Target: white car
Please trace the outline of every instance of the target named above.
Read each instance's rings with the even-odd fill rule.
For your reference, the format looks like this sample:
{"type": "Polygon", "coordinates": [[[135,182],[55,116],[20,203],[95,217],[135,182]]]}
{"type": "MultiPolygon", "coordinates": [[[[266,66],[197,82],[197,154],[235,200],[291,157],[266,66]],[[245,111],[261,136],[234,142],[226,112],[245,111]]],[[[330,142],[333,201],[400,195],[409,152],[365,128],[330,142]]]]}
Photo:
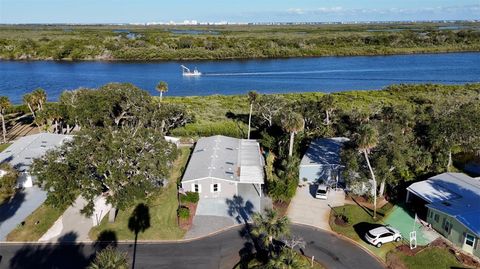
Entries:
{"type": "Polygon", "coordinates": [[[315,198],[320,199],[327,200],[328,188],[326,185],[322,184],[318,186],[316,191],[315,194],[315,198]]]}
{"type": "Polygon", "coordinates": [[[368,242],[377,247],[381,247],[383,244],[391,242],[399,242],[402,238],[401,232],[395,229],[390,226],[382,226],[371,230],[366,233],[365,238],[368,242]]]}

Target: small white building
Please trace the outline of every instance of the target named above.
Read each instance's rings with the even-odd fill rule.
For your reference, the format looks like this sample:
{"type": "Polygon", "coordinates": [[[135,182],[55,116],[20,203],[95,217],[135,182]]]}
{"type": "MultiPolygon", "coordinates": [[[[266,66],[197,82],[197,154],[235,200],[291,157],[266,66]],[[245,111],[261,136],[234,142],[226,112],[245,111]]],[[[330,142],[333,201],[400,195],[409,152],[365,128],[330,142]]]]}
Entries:
{"type": "Polygon", "coordinates": [[[20,173],[17,183],[17,188],[29,188],[33,186],[35,179],[29,172],[29,171],[34,159],[42,157],[47,151],[62,145],[67,140],[72,138],[68,135],[45,133],[36,134],[22,137],[17,140],[0,154],[0,163],[8,163],[20,173]]]}
{"type": "Polygon", "coordinates": [[[242,185],[255,189],[257,194],[261,196],[264,179],[264,161],[260,149],[259,143],[255,140],[240,139],[223,136],[213,136],[199,139],[194,149],[182,180],[182,188],[187,191],[198,192],[201,198],[228,198],[239,194],[242,185]]]}

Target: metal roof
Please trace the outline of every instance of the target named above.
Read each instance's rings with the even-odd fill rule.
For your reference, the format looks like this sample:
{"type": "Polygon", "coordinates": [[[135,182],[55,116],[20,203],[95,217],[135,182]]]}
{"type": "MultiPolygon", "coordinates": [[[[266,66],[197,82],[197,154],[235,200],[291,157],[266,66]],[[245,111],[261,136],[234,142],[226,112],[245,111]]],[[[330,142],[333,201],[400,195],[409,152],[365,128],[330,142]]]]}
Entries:
{"type": "Polygon", "coordinates": [[[340,155],[342,147],[345,142],[349,141],[349,139],[344,137],[338,137],[334,138],[321,138],[313,140],[303,157],[300,166],[325,165],[341,165],[341,160],[340,155]]]}
{"type": "Polygon", "coordinates": [[[196,144],[182,180],[182,182],[205,178],[215,178],[244,183],[263,183],[264,174],[263,169],[264,164],[260,149],[259,143],[254,140],[250,140],[240,139],[223,136],[212,136],[199,139],[196,144]]]}
{"type": "Polygon", "coordinates": [[[444,213],[454,218],[478,235],[480,235],[480,205],[478,202],[480,199],[480,179],[472,178],[465,174],[461,173],[443,173],[423,181],[412,184],[406,189],[429,203],[426,206],[444,213]]]}
{"type": "Polygon", "coordinates": [[[0,154],[0,163],[7,162],[20,172],[24,172],[28,171],[35,158],[39,158],[44,155],[47,151],[63,144],[66,139],[71,139],[71,136],[58,134],[44,133],[36,134],[22,137],[17,140],[0,154]]]}

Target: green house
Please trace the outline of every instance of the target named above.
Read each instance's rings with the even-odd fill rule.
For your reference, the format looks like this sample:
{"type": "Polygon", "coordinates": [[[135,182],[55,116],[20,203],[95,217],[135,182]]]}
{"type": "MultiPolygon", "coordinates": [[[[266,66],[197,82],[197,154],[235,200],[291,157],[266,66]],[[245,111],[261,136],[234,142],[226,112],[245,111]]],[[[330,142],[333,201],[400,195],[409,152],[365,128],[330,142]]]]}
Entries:
{"type": "Polygon", "coordinates": [[[423,201],[424,209],[424,214],[422,218],[430,224],[432,228],[442,235],[460,249],[476,256],[480,258],[480,247],[478,243],[480,239],[480,180],[461,173],[444,173],[423,181],[414,183],[407,188],[407,203],[413,203],[418,207],[423,201]]]}

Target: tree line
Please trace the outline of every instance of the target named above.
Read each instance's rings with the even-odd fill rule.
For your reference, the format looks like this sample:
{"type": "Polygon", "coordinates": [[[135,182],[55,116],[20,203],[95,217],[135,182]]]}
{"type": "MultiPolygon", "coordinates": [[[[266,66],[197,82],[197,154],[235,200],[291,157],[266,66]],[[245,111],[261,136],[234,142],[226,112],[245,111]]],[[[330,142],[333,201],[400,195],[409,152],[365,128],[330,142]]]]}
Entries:
{"type": "Polygon", "coordinates": [[[390,31],[359,31],[334,29],[313,31],[309,28],[289,29],[274,29],[262,31],[248,28],[243,31],[231,31],[227,28],[214,34],[190,35],[178,35],[159,30],[137,28],[129,33],[121,33],[100,29],[76,29],[68,32],[58,29],[35,29],[35,35],[26,35],[20,30],[4,30],[5,34],[0,39],[0,59],[39,60],[175,60],[198,59],[230,59],[321,56],[342,55],[376,55],[408,53],[464,51],[480,51],[480,32],[472,29],[456,30],[440,30],[425,28],[420,30],[390,31]]]}

